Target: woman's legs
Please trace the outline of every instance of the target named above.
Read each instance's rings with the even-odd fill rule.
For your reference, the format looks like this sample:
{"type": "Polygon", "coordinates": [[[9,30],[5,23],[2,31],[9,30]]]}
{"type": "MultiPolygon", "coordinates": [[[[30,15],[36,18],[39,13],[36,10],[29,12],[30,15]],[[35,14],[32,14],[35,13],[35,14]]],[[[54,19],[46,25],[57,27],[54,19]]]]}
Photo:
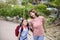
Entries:
{"type": "Polygon", "coordinates": [[[34,36],[34,40],[44,40],[44,36],[34,36]]]}
{"type": "Polygon", "coordinates": [[[44,40],[44,36],[39,36],[38,40],[44,40]]]}
{"type": "Polygon", "coordinates": [[[38,36],[34,36],[34,40],[38,40],[38,36]]]}

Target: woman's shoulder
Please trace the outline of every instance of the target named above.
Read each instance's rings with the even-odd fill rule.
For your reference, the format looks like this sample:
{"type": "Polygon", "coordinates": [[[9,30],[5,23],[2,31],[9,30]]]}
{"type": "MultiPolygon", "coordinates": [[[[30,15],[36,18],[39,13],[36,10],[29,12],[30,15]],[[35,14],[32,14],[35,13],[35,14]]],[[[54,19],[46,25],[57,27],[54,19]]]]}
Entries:
{"type": "Polygon", "coordinates": [[[34,19],[31,19],[30,23],[31,21],[31,23],[34,22],[34,19]]]}
{"type": "Polygon", "coordinates": [[[33,19],[28,19],[28,21],[29,23],[33,21],[33,19]]]}
{"type": "Polygon", "coordinates": [[[39,16],[38,18],[45,18],[43,16],[39,16]]]}

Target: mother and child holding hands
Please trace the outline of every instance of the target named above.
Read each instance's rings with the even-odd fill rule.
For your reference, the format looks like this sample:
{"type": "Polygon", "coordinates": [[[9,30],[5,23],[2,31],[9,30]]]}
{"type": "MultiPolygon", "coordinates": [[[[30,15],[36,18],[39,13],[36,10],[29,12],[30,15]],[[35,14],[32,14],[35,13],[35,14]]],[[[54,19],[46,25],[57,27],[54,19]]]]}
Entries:
{"type": "Polygon", "coordinates": [[[37,12],[33,9],[31,10],[30,10],[29,14],[31,18],[31,19],[28,23],[27,19],[22,19],[20,25],[16,28],[15,33],[18,38],[18,40],[29,40],[27,36],[29,29],[33,34],[33,39],[36,40],[44,40],[44,32],[46,32],[44,25],[45,21],[43,16],[39,16],[37,12]]]}

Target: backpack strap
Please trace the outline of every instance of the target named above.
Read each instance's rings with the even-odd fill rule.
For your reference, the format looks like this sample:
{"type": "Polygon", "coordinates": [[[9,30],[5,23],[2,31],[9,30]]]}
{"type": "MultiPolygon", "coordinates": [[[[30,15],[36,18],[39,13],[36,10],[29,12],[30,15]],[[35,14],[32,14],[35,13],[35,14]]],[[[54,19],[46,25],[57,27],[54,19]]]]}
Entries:
{"type": "MultiPolygon", "coordinates": [[[[21,28],[21,34],[23,30],[23,29],[22,25],[20,28],[21,28]]],[[[29,31],[29,27],[27,27],[28,29],[29,31]]]]}
{"type": "MultiPolygon", "coordinates": [[[[22,25],[21,28],[21,34],[23,30],[23,29],[22,25]]],[[[27,27],[28,29],[29,31],[29,27],[27,27]]]]}
{"type": "Polygon", "coordinates": [[[22,25],[21,28],[21,34],[23,30],[23,29],[22,25]]]}

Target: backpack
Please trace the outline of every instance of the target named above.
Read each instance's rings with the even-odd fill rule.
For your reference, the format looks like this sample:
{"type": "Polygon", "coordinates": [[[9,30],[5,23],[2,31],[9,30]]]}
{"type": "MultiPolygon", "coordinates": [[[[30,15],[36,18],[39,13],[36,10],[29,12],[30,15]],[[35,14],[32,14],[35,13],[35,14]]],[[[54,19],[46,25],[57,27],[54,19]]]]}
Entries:
{"type": "MultiPolygon", "coordinates": [[[[15,30],[15,36],[18,37],[19,31],[18,31],[20,27],[21,27],[21,34],[23,30],[23,28],[24,27],[18,25],[15,30]]],[[[29,27],[27,27],[28,29],[29,31],[29,27]]]]}

